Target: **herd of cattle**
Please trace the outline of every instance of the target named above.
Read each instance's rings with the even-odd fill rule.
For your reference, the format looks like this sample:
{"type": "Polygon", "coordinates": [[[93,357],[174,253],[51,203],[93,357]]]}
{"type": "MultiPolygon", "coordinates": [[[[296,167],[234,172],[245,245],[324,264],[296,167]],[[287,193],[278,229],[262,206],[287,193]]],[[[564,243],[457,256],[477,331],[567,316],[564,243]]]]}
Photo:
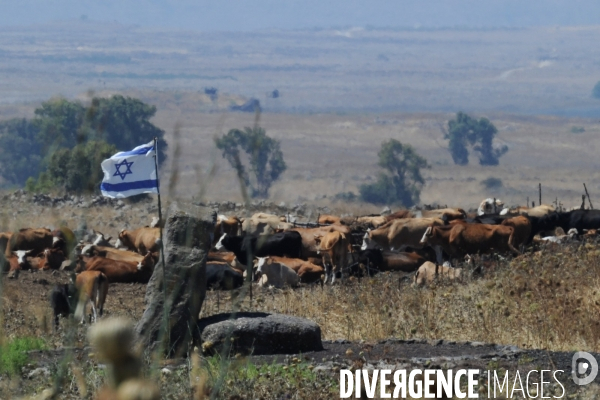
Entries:
{"type": "MultiPolygon", "coordinates": [[[[248,272],[258,285],[280,287],[314,283],[333,283],[339,277],[372,275],[382,271],[400,271],[413,274],[414,284],[423,285],[442,275],[451,279],[461,276],[461,268],[452,268],[452,262],[480,254],[519,254],[533,242],[561,242],[579,236],[593,236],[600,227],[600,211],[582,209],[562,213],[547,205],[529,208],[502,209],[495,200],[486,199],[475,213],[468,213],[458,207],[417,211],[402,210],[392,214],[345,218],[331,215],[320,215],[316,224],[294,224],[288,218],[259,212],[248,218],[219,215],[216,221],[206,267],[208,288],[227,290],[241,287],[248,272]]],[[[14,233],[0,233],[0,263],[9,278],[18,278],[20,270],[36,270],[70,269],[75,272],[72,284],[55,286],[50,295],[57,326],[59,316],[73,313],[83,320],[87,304],[91,304],[92,320],[102,313],[109,282],[148,282],[160,255],[160,227],[149,226],[130,231],[122,229],[115,243],[98,231],[87,241],[79,240],[71,230],[65,227],[56,230],[27,228],[14,233]]]]}

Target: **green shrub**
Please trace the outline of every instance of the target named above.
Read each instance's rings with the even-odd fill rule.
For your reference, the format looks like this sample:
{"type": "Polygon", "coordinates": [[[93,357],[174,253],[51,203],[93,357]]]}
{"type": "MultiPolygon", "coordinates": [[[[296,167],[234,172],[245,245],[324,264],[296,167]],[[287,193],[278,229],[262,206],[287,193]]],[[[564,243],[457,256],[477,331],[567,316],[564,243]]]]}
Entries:
{"type": "Polygon", "coordinates": [[[342,201],[351,202],[356,201],[357,197],[357,196],[354,192],[348,191],[346,192],[341,192],[334,195],[334,200],[338,200],[342,201]]]}
{"type": "Polygon", "coordinates": [[[584,127],[576,126],[572,126],[571,129],[571,133],[575,133],[576,134],[585,132],[585,128],[584,127]]]}
{"type": "Polygon", "coordinates": [[[46,345],[43,339],[39,338],[25,337],[13,339],[0,347],[0,373],[7,373],[10,375],[20,373],[22,367],[23,367],[27,364],[28,360],[27,352],[33,350],[38,350],[45,349],[46,345]]]}
{"type": "Polygon", "coordinates": [[[26,190],[33,192],[51,192],[56,191],[62,188],[69,192],[80,193],[91,193],[99,191],[99,186],[103,176],[101,168],[101,162],[118,151],[115,146],[102,141],[90,141],[77,145],[71,149],[63,148],[56,150],[49,158],[47,170],[41,173],[37,180],[29,178],[26,183],[26,190]]]}
{"type": "Polygon", "coordinates": [[[595,98],[600,99],[600,81],[598,82],[597,82],[592,91],[592,96],[595,98]]]}
{"type": "Polygon", "coordinates": [[[487,189],[495,189],[503,187],[503,183],[501,179],[494,177],[488,177],[488,178],[481,181],[481,185],[482,185],[487,189]]]}

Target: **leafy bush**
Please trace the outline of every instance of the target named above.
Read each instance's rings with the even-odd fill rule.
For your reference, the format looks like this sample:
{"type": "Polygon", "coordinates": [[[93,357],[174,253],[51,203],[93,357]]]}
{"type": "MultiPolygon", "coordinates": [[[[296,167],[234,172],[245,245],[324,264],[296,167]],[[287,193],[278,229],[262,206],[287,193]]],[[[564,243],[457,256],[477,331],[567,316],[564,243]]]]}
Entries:
{"type": "Polygon", "coordinates": [[[11,375],[20,373],[22,368],[28,363],[27,351],[45,349],[46,347],[44,340],[40,338],[24,337],[21,338],[16,338],[5,344],[0,347],[0,373],[7,373],[11,375]]]}
{"type": "Polygon", "coordinates": [[[482,185],[487,189],[495,189],[503,187],[503,183],[501,179],[494,177],[488,177],[488,178],[481,181],[481,185],[482,185]]]}

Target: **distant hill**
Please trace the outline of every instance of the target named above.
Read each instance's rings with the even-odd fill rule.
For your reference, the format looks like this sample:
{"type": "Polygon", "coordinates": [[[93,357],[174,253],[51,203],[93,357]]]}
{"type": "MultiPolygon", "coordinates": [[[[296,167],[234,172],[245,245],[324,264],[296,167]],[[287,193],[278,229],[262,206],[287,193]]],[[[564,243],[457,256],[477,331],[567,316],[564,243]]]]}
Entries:
{"type": "Polygon", "coordinates": [[[92,20],[105,22],[110,21],[147,27],[208,31],[242,31],[266,29],[302,29],[358,26],[380,28],[424,28],[457,27],[475,28],[583,25],[595,25],[600,23],[600,3],[596,0],[413,0],[406,1],[390,0],[252,0],[133,0],[125,2],[114,0],[57,0],[50,2],[35,0],[3,0],[0,16],[0,27],[30,25],[59,20],[92,20]]]}

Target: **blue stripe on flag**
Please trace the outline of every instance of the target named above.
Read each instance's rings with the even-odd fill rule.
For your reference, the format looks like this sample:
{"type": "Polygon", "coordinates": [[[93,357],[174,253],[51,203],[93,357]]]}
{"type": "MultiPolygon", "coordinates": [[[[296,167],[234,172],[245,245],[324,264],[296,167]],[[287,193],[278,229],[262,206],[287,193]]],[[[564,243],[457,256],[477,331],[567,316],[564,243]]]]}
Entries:
{"type": "Polygon", "coordinates": [[[128,182],[113,184],[103,182],[101,185],[101,190],[109,192],[122,192],[130,190],[139,189],[152,189],[158,187],[158,180],[144,180],[142,181],[138,181],[128,182]]]}
{"type": "Polygon", "coordinates": [[[136,149],[130,151],[120,152],[112,156],[111,158],[118,157],[124,157],[138,155],[146,155],[149,151],[153,151],[154,150],[154,146],[150,146],[148,147],[143,147],[136,149]]]}

